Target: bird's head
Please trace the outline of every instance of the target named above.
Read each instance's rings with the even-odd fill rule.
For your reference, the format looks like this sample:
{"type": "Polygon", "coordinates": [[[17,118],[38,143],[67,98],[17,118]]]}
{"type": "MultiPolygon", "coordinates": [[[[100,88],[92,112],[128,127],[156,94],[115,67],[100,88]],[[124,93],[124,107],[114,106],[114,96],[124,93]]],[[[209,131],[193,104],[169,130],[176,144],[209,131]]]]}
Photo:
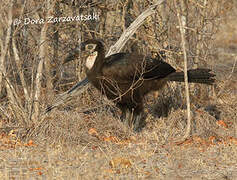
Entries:
{"type": "Polygon", "coordinates": [[[93,66],[96,60],[99,55],[103,57],[101,58],[104,58],[104,47],[101,41],[92,39],[86,41],[81,44],[81,51],[85,53],[87,57],[86,62],[86,67],[89,69],[91,69],[93,66]]]}

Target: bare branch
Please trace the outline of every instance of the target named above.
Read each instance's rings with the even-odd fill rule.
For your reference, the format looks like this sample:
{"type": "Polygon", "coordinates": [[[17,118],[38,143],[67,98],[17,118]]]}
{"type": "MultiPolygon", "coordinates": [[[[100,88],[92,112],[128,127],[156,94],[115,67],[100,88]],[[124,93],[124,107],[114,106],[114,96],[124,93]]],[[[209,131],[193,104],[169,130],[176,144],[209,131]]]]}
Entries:
{"type": "Polygon", "coordinates": [[[9,45],[10,38],[12,27],[11,29],[12,23],[12,13],[13,1],[11,1],[8,13],[8,22],[7,27],[8,27],[6,36],[5,43],[1,41],[1,40],[0,38],[1,44],[0,43],[1,47],[0,66],[0,93],[2,88],[2,83],[4,68],[5,70],[4,63],[5,59],[9,45]]]}
{"type": "Polygon", "coordinates": [[[24,108],[23,108],[21,100],[14,88],[12,83],[10,81],[8,77],[3,74],[5,79],[7,92],[8,96],[9,99],[11,103],[10,103],[12,107],[13,112],[14,110],[14,115],[19,117],[17,117],[18,121],[19,119],[23,125],[26,125],[26,120],[25,122],[26,118],[25,119],[26,115],[24,111],[24,108]],[[18,115],[21,114],[20,116],[18,115]]]}
{"type": "Polygon", "coordinates": [[[146,18],[154,13],[155,13],[155,11],[154,9],[159,5],[165,1],[166,0],[159,0],[158,2],[151,6],[140,15],[136,18],[136,19],[123,33],[119,39],[115,44],[116,45],[111,46],[110,49],[106,55],[107,56],[109,56],[115,53],[116,53],[120,52],[122,48],[123,48],[126,43],[136,31],[144,22],[144,21],[146,18]]]}
{"type": "Polygon", "coordinates": [[[25,96],[27,101],[29,101],[29,95],[26,82],[24,76],[24,74],[22,70],[21,60],[20,60],[18,51],[16,47],[15,39],[13,38],[12,42],[13,46],[13,51],[15,59],[16,64],[17,66],[17,70],[18,70],[21,81],[23,87],[24,93],[25,96]]]}
{"type": "Polygon", "coordinates": [[[234,61],[232,69],[230,75],[229,74],[228,78],[229,80],[232,76],[233,75],[236,64],[237,60],[237,54],[235,57],[235,61],[234,61]]]}
{"type": "Polygon", "coordinates": [[[179,23],[179,25],[181,36],[182,49],[184,58],[184,71],[185,89],[186,98],[187,108],[187,125],[185,134],[183,138],[184,139],[185,139],[190,135],[191,127],[191,120],[190,105],[189,88],[188,82],[187,65],[187,57],[186,46],[185,31],[184,27],[185,25],[182,20],[181,18],[180,11],[179,7],[177,5],[177,1],[175,0],[175,4],[177,11],[177,15],[179,23]]]}
{"type": "MultiPolygon", "coordinates": [[[[45,23],[42,28],[41,30],[40,41],[40,54],[39,52],[40,61],[38,65],[36,77],[35,88],[35,96],[34,98],[35,102],[34,111],[35,109],[34,119],[38,118],[39,116],[39,102],[41,87],[42,74],[44,61],[45,59],[45,54],[46,48],[45,44],[46,40],[46,35],[49,24],[47,23],[45,23]]],[[[54,2],[53,4],[49,4],[52,2],[49,0],[47,2],[47,7],[48,9],[47,14],[47,18],[52,13],[54,5],[54,2]]]]}

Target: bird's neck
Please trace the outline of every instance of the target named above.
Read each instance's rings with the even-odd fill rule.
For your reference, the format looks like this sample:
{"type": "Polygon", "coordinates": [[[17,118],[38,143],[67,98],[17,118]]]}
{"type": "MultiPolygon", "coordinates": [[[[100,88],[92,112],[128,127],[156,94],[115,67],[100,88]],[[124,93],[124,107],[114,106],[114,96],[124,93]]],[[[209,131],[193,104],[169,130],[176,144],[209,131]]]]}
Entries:
{"type": "Polygon", "coordinates": [[[102,51],[97,51],[87,57],[86,64],[85,63],[86,68],[86,72],[88,75],[91,74],[99,74],[103,71],[102,70],[105,58],[105,52],[104,50],[102,51]]]}
{"type": "Polygon", "coordinates": [[[97,53],[97,57],[96,57],[93,65],[90,70],[87,66],[86,71],[86,73],[89,80],[97,89],[102,89],[100,88],[101,86],[100,81],[98,81],[98,77],[99,79],[102,75],[102,71],[105,57],[105,53],[100,51],[100,52],[97,53]]]}
{"type": "Polygon", "coordinates": [[[96,69],[99,73],[101,71],[105,60],[105,52],[103,49],[102,51],[98,51],[95,61],[93,67],[93,69],[96,69]]]}
{"type": "Polygon", "coordinates": [[[88,56],[86,60],[86,64],[85,64],[88,69],[91,70],[93,67],[97,58],[98,54],[98,52],[96,51],[94,52],[88,56]]]}

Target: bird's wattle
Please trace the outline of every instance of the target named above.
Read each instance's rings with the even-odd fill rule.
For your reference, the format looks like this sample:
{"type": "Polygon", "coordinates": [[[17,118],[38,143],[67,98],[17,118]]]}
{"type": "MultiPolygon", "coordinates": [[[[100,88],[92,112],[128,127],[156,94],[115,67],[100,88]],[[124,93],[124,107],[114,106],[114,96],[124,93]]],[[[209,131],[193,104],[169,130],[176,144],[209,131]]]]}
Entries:
{"type": "Polygon", "coordinates": [[[97,57],[98,53],[96,50],[95,52],[94,52],[88,56],[86,60],[86,64],[85,64],[88,69],[91,69],[93,66],[97,57]]]}

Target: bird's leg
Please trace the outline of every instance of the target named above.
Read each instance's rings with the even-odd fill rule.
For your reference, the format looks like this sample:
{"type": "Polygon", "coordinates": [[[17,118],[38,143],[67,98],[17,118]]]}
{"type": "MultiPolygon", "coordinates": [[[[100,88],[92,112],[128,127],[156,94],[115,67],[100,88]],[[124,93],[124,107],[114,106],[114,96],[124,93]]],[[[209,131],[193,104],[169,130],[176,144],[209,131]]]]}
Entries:
{"type": "Polygon", "coordinates": [[[117,104],[117,107],[120,109],[122,113],[120,117],[121,122],[124,122],[126,118],[127,114],[126,116],[127,112],[127,107],[125,105],[117,104]]]}
{"type": "Polygon", "coordinates": [[[133,130],[136,132],[142,131],[141,130],[145,125],[145,117],[146,117],[144,113],[143,108],[142,109],[138,108],[137,110],[136,108],[133,114],[133,121],[132,119],[133,130]]]}
{"type": "Polygon", "coordinates": [[[124,123],[127,127],[131,127],[133,115],[133,111],[127,108],[126,109],[124,123]]]}
{"type": "Polygon", "coordinates": [[[143,126],[142,125],[142,113],[138,114],[133,117],[133,130],[136,132],[142,131],[141,130],[143,126]]]}
{"type": "Polygon", "coordinates": [[[125,105],[117,105],[122,112],[121,116],[120,117],[121,122],[123,122],[126,126],[130,127],[131,125],[132,116],[132,112],[130,108],[129,108],[125,105]]]}
{"type": "Polygon", "coordinates": [[[117,105],[117,107],[119,107],[122,112],[122,114],[120,118],[123,123],[128,127],[132,128],[134,131],[139,132],[145,125],[145,117],[143,111],[143,107],[142,105],[138,106],[135,108],[129,108],[125,105],[117,105]]]}
{"type": "Polygon", "coordinates": [[[121,122],[123,122],[125,120],[126,116],[126,111],[124,110],[122,110],[122,113],[120,117],[121,122]]]}

